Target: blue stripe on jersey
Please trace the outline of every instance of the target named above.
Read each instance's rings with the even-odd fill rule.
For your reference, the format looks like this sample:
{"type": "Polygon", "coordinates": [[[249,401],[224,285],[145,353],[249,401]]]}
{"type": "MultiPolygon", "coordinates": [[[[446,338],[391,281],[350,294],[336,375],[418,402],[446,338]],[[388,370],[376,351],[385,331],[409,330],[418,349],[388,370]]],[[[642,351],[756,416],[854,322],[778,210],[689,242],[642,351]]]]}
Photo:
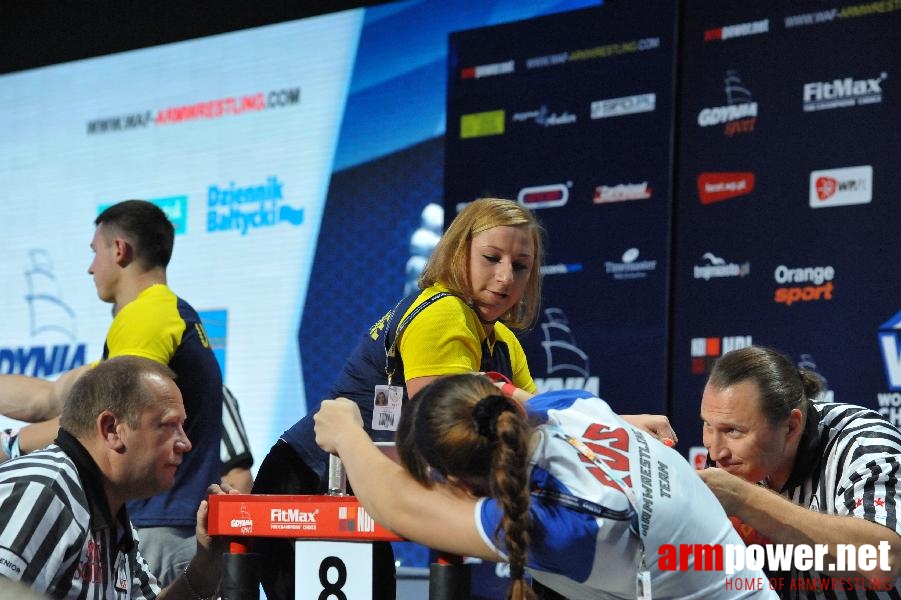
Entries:
{"type": "MultiPolygon", "coordinates": [[[[529,552],[527,566],[535,569],[559,574],[581,583],[586,581],[590,575],[594,564],[599,527],[597,519],[593,515],[564,507],[550,500],[532,498],[530,508],[533,520],[532,541],[529,552]]],[[[530,482],[534,487],[573,495],[568,487],[542,467],[534,466],[530,482]]],[[[502,521],[502,510],[492,498],[481,504],[481,523],[495,526],[502,521]]],[[[499,532],[499,538],[495,542],[504,553],[503,532],[499,532]]],[[[488,534],[494,534],[493,530],[488,530],[488,534]]]]}
{"type": "Polygon", "coordinates": [[[542,393],[539,395],[535,396],[526,403],[526,408],[531,418],[532,424],[544,424],[548,422],[548,411],[553,410],[562,410],[568,408],[581,398],[594,398],[590,392],[579,390],[557,390],[542,393]]]}

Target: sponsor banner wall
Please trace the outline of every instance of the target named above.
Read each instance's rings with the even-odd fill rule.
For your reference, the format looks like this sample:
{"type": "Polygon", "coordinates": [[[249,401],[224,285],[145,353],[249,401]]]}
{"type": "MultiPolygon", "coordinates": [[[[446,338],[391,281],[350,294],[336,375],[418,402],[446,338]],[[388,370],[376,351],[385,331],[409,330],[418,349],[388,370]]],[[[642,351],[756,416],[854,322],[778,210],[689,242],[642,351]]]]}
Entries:
{"type": "Polygon", "coordinates": [[[901,425],[901,350],[897,262],[900,253],[897,157],[901,151],[901,135],[893,124],[901,119],[901,47],[896,33],[901,25],[901,7],[883,2],[825,6],[818,2],[725,2],[705,0],[685,4],[680,56],[681,75],[678,160],[673,256],[673,313],[671,335],[671,416],[684,446],[700,445],[699,401],[712,361],[726,351],[753,343],[773,346],[787,352],[802,367],[818,371],[828,383],[827,398],[870,406],[901,425]]]}
{"type": "Polygon", "coordinates": [[[598,393],[624,412],[664,412],[666,407],[666,311],[669,252],[675,3],[666,0],[599,7],[507,25],[455,33],[450,39],[445,181],[446,222],[452,220],[460,204],[480,196],[510,197],[535,210],[547,231],[542,311],[533,330],[522,338],[539,390],[579,387],[598,393]],[[641,394],[635,394],[635,382],[641,381],[641,394]]]}
{"type": "MultiPolygon", "coordinates": [[[[669,250],[675,3],[657,1],[604,6],[506,25],[460,32],[450,35],[444,184],[446,225],[465,203],[482,196],[509,197],[534,210],[547,231],[542,309],[534,329],[521,337],[539,391],[578,387],[601,395],[622,412],[665,412],[666,309],[669,250]]],[[[504,598],[507,566],[481,562],[472,569],[474,598],[504,598]]]]}

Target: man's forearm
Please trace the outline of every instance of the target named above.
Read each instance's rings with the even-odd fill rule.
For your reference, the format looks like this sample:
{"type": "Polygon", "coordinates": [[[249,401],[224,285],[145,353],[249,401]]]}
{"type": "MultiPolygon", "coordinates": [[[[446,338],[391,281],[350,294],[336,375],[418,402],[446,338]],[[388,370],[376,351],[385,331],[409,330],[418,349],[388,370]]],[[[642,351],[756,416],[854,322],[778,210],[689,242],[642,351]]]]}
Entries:
{"type": "Polygon", "coordinates": [[[891,570],[887,572],[878,568],[872,571],[856,570],[862,575],[896,579],[901,573],[901,536],[885,526],[857,517],[819,513],[797,505],[767,489],[748,483],[743,496],[744,501],[735,508],[734,515],[761,534],[775,543],[813,546],[819,544],[828,546],[827,562],[836,564],[838,544],[844,544],[859,547],[866,545],[878,548],[881,542],[889,542],[888,560],[891,570]]]}
{"type": "Polygon", "coordinates": [[[58,409],[54,413],[53,393],[53,382],[34,377],[22,375],[0,375],[0,414],[13,419],[28,422],[37,422],[52,418],[59,413],[58,409]]]}
{"type": "Polygon", "coordinates": [[[65,399],[72,386],[83,373],[90,369],[92,365],[83,365],[61,374],[57,380],[53,381],[22,375],[0,375],[0,413],[10,418],[32,423],[45,421],[58,417],[62,410],[65,399]]]}
{"type": "Polygon", "coordinates": [[[59,426],[59,417],[56,418],[26,426],[20,429],[18,442],[21,454],[26,454],[42,448],[52,443],[58,434],[59,426]]]}

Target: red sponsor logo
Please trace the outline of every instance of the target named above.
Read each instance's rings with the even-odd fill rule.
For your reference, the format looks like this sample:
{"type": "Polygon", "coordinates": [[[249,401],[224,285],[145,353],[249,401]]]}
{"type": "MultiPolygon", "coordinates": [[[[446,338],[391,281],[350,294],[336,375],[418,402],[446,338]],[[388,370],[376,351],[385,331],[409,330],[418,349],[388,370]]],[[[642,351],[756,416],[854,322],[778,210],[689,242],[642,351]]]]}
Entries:
{"type": "Polygon", "coordinates": [[[697,183],[700,202],[705,205],[749,194],[753,191],[755,184],[755,174],[751,172],[721,172],[719,173],[701,173],[697,179],[697,183]]]}
{"type": "Polygon", "coordinates": [[[522,188],[519,192],[517,198],[519,203],[532,209],[543,208],[550,208],[563,206],[568,202],[569,190],[566,184],[552,184],[546,185],[522,188]]]}
{"type": "Polygon", "coordinates": [[[810,186],[809,203],[811,208],[864,204],[872,202],[873,178],[873,165],[862,165],[851,167],[814,171],[810,175],[810,186]]]}
{"type": "Polygon", "coordinates": [[[836,179],[831,177],[821,176],[816,179],[815,186],[817,196],[821,200],[825,200],[835,195],[838,188],[838,183],[836,179]]]}
{"type": "Polygon", "coordinates": [[[734,38],[767,33],[769,30],[769,19],[763,19],[761,20],[731,25],[709,29],[704,32],[704,41],[726,40],[734,38]]]}
{"type": "Polygon", "coordinates": [[[460,73],[461,80],[472,79],[509,74],[515,72],[515,61],[511,59],[507,61],[495,63],[465,67],[461,68],[460,73]]]}
{"type": "Polygon", "coordinates": [[[692,338],[690,343],[691,369],[693,374],[700,374],[709,373],[713,364],[719,356],[736,349],[752,346],[752,336],[746,336],[703,337],[697,338],[692,338]]]}
{"type": "Polygon", "coordinates": [[[523,200],[526,205],[530,204],[548,202],[556,202],[564,199],[565,197],[564,193],[558,189],[552,189],[543,191],[533,192],[524,196],[523,200]]]}
{"type": "Polygon", "coordinates": [[[723,38],[723,27],[711,29],[705,31],[704,38],[705,41],[722,40],[723,38]]]}

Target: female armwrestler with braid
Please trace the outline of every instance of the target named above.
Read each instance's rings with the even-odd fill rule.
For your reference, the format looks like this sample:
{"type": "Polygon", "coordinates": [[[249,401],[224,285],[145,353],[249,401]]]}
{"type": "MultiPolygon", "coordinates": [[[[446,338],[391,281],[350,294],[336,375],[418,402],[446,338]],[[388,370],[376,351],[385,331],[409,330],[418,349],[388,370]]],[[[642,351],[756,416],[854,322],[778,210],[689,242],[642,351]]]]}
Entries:
{"type": "Polygon", "coordinates": [[[383,456],[366,435],[356,404],[343,398],[325,401],[315,416],[316,441],[324,450],[340,455],[356,495],[374,519],[403,537],[446,552],[509,562],[512,582],[507,597],[518,600],[536,597],[525,581],[526,571],[538,582],[571,600],[636,597],[638,580],[658,598],[709,598],[776,597],[770,589],[730,590],[726,578],[764,578],[761,570],[744,569],[728,575],[722,570],[695,570],[693,554],[668,564],[661,548],[681,548],[680,544],[743,545],[719,503],[682,456],[621,418],[602,400],[582,390],[563,390],[533,395],[508,383],[499,388],[484,374],[460,374],[438,379],[423,388],[401,417],[396,442],[401,465],[383,456]]]}

